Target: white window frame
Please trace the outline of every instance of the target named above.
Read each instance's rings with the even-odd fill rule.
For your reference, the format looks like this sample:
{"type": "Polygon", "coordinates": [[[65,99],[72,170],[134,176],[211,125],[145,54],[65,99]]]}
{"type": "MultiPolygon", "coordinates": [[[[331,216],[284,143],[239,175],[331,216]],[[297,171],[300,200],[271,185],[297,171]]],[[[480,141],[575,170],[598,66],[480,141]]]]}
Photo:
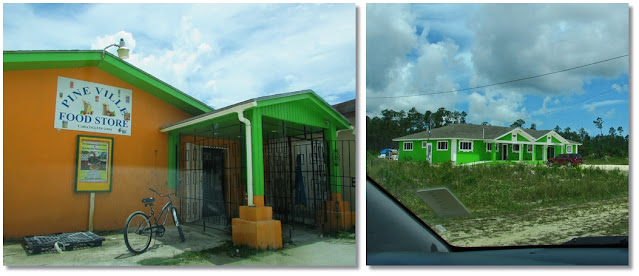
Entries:
{"type": "Polygon", "coordinates": [[[486,143],[486,152],[492,152],[492,143],[486,143]]]}
{"type": "Polygon", "coordinates": [[[527,147],[527,153],[531,153],[535,150],[534,149],[532,144],[528,144],[527,147]]]}
{"type": "Polygon", "coordinates": [[[406,151],[413,151],[413,142],[404,142],[403,145],[403,150],[406,151]],[[407,145],[409,145],[410,143],[410,149],[407,149],[407,145]]]}
{"type": "Polygon", "coordinates": [[[448,143],[450,142],[447,141],[437,141],[437,146],[436,150],[439,151],[448,151],[449,147],[448,143]],[[446,145],[445,149],[440,149],[440,143],[444,143],[446,145]]]}
{"type": "Polygon", "coordinates": [[[512,144],[512,152],[515,153],[519,153],[521,148],[520,144],[512,144]],[[517,150],[515,150],[515,146],[517,146],[517,150]]]}
{"type": "Polygon", "coordinates": [[[573,146],[571,145],[566,145],[566,153],[568,154],[572,154],[572,150],[573,146]]]}
{"type": "Polygon", "coordinates": [[[429,141],[422,141],[422,148],[427,148],[428,142],[429,141]]]}
{"type": "Polygon", "coordinates": [[[471,141],[459,141],[459,143],[458,147],[460,152],[473,152],[473,144],[475,144],[471,141]],[[462,149],[462,143],[469,143],[470,145],[470,149],[462,149]]]}

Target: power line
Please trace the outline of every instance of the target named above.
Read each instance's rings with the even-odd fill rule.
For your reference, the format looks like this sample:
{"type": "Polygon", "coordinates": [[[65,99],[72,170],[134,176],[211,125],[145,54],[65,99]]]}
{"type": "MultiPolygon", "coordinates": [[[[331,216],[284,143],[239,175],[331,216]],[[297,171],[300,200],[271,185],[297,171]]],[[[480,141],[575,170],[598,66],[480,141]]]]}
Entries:
{"type": "MultiPolygon", "coordinates": [[[[608,93],[613,91],[615,88],[611,89],[610,89],[602,93],[596,95],[589,98],[584,99],[580,101],[575,102],[561,108],[556,109],[543,113],[537,115],[531,116],[531,118],[538,117],[544,115],[567,109],[577,104],[582,103],[586,101],[590,100],[608,93]]],[[[628,83],[621,85],[620,88],[628,85],[628,83]]]]}
{"type": "Polygon", "coordinates": [[[375,99],[376,98],[393,98],[410,97],[419,96],[440,94],[457,92],[470,90],[488,87],[511,83],[526,80],[542,77],[554,74],[560,73],[577,69],[597,64],[602,63],[621,58],[630,56],[627,54],[625,55],[619,56],[587,64],[579,66],[561,70],[543,74],[527,77],[512,80],[496,83],[485,85],[467,88],[453,90],[433,92],[426,93],[420,94],[407,95],[387,96],[367,96],[367,98],[375,99]]]}

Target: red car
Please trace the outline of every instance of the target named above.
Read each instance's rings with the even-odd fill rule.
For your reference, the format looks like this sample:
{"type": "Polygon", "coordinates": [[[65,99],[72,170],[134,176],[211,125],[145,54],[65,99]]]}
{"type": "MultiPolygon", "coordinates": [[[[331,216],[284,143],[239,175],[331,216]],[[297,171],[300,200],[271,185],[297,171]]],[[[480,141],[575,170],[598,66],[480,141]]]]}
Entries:
{"type": "Polygon", "coordinates": [[[581,155],[579,154],[559,154],[559,155],[553,158],[549,158],[547,162],[547,166],[552,166],[556,164],[559,165],[569,165],[574,166],[579,164],[583,164],[583,160],[581,155]]]}

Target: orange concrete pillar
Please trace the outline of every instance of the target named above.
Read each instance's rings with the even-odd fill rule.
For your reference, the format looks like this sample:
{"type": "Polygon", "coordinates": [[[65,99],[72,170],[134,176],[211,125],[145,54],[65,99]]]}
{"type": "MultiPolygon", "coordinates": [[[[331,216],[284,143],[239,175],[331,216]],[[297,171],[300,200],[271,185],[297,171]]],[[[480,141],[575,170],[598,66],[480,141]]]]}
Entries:
{"type": "Polygon", "coordinates": [[[239,211],[239,218],[232,219],[232,239],[234,244],[239,245],[245,245],[256,248],[263,249],[277,249],[282,248],[282,232],[281,221],[272,219],[272,207],[264,206],[264,196],[254,196],[254,202],[255,206],[240,206],[239,211]]]}
{"type": "Polygon", "coordinates": [[[344,230],[350,230],[354,225],[355,217],[355,213],[350,211],[349,201],[342,201],[341,193],[332,193],[332,200],[323,202],[322,205],[322,210],[318,211],[318,220],[320,223],[321,230],[325,232],[330,232],[344,230]]]}

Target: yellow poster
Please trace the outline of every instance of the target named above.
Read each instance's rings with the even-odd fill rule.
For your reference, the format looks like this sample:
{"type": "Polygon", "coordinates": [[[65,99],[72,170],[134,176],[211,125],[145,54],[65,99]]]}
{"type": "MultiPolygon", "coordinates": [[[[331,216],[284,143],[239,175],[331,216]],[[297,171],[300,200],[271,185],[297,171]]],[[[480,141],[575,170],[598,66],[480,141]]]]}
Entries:
{"type": "Polygon", "coordinates": [[[86,136],[78,135],[77,157],[76,170],[75,192],[109,192],[111,189],[113,138],[86,136]]]}

